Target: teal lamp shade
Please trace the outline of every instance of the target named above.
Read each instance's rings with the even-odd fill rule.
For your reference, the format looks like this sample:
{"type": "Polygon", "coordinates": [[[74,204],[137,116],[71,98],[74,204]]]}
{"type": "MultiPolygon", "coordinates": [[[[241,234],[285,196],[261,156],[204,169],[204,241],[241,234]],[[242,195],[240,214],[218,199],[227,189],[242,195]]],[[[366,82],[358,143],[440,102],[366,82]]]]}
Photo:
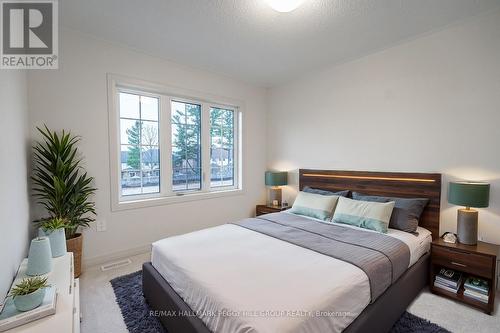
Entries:
{"type": "Polygon", "coordinates": [[[268,186],[280,186],[287,185],[287,172],[280,172],[266,171],[265,176],[265,185],[268,186]]]}
{"type": "Polygon", "coordinates": [[[449,203],[453,204],[467,207],[482,208],[488,207],[489,203],[489,199],[490,185],[486,183],[470,182],[450,182],[449,186],[448,201],[449,203]]]}

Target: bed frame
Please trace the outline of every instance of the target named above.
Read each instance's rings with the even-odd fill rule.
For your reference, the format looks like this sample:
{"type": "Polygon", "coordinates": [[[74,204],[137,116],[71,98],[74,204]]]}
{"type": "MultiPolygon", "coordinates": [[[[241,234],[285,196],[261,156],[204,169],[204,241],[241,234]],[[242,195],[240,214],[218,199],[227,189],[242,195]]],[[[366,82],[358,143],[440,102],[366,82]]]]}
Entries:
{"type": "MultiPolygon", "coordinates": [[[[439,238],[439,218],[441,191],[441,174],[431,173],[407,173],[319,170],[299,169],[299,186],[301,190],[306,186],[320,189],[338,191],[346,189],[372,195],[428,198],[429,202],[422,215],[419,225],[431,231],[433,239],[439,238]]],[[[429,271],[429,253],[422,257],[411,267],[373,303],[367,306],[363,311],[343,332],[349,333],[360,332],[388,332],[408,306],[428,283],[429,271]]],[[[190,308],[153,266],[149,261],[143,265],[143,293],[151,309],[159,311],[157,316],[165,328],[172,333],[182,332],[191,333],[209,333],[210,331],[198,316],[172,315],[181,312],[185,314],[192,312],[190,308]]]]}

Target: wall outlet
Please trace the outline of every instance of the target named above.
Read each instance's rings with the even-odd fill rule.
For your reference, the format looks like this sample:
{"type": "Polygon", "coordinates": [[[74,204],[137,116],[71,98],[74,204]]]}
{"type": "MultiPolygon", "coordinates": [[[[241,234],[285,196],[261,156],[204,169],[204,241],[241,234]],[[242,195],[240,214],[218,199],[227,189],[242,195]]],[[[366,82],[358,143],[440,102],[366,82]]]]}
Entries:
{"type": "Polygon", "coordinates": [[[102,232],[106,231],[107,226],[106,225],[106,220],[104,219],[98,219],[96,222],[96,231],[98,232],[102,232]]]}

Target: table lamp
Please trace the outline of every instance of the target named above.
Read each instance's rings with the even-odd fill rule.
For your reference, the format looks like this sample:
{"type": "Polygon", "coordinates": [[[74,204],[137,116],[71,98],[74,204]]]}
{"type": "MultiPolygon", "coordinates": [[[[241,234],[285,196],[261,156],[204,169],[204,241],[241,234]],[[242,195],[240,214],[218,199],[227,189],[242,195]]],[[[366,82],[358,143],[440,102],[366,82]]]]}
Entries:
{"type": "Polygon", "coordinates": [[[478,224],[478,211],[469,207],[482,208],[488,207],[489,203],[489,195],[490,185],[486,183],[470,182],[449,182],[448,202],[452,204],[464,206],[467,208],[458,209],[457,220],[457,230],[458,242],[469,245],[473,245],[477,244],[478,224]]]}
{"type": "Polygon", "coordinates": [[[282,189],[279,187],[282,186],[287,185],[287,172],[266,171],[265,176],[265,185],[271,187],[269,196],[269,200],[268,204],[275,206],[280,206],[282,202],[282,189]]]}

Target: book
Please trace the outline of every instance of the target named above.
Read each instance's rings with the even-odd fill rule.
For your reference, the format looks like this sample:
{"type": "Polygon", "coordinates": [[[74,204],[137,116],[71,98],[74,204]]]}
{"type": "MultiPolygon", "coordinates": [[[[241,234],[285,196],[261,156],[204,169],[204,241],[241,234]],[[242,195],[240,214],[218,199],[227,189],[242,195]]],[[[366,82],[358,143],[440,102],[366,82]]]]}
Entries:
{"type": "Polygon", "coordinates": [[[489,293],[489,287],[488,282],[482,279],[472,277],[468,277],[465,282],[464,285],[465,289],[473,290],[486,295],[489,293]]]}
{"type": "Polygon", "coordinates": [[[454,282],[446,280],[444,280],[438,277],[437,276],[435,281],[439,282],[441,284],[446,285],[450,287],[455,288],[459,286],[461,281],[454,282]]]}
{"type": "Polygon", "coordinates": [[[56,288],[53,286],[49,286],[46,290],[45,296],[41,305],[38,307],[32,310],[24,312],[18,311],[15,307],[12,297],[8,297],[0,315],[0,332],[2,332],[10,329],[39,319],[56,313],[57,295],[56,288]]]}
{"type": "Polygon", "coordinates": [[[458,287],[458,286],[455,288],[442,284],[436,281],[435,280],[434,285],[437,288],[443,289],[445,290],[453,293],[457,293],[459,288],[458,287]]]}
{"type": "Polygon", "coordinates": [[[441,269],[437,275],[436,274],[436,279],[444,283],[446,282],[448,284],[454,286],[459,286],[461,282],[462,275],[463,274],[454,270],[445,268],[441,268],[441,269]]]}
{"type": "Polygon", "coordinates": [[[490,298],[486,295],[474,292],[470,290],[465,290],[464,292],[464,296],[466,296],[482,302],[484,303],[488,303],[489,299],[490,298]]]}
{"type": "Polygon", "coordinates": [[[489,294],[489,290],[485,291],[485,290],[478,289],[471,287],[465,286],[464,284],[464,289],[467,290],[473,291],[474,292],[479,293],[483,295],[487,295],[489,294]]]}
{"type": "Polygon", "coordinates": [[[489,298],[489,296],[472,290],[464,290],[464,294],[466,293],[471,296],[473,296],[477,298],[482,298],[480,299],[488,300],[489,298]]]}

